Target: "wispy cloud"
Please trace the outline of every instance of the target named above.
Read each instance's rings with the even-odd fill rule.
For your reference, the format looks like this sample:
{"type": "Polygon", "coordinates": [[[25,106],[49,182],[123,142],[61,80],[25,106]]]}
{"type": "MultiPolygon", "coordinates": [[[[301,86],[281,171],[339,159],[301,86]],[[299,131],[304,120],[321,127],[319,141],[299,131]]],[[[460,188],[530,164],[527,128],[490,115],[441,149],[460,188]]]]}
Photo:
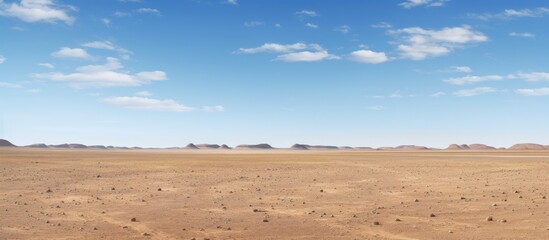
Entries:
{"type": "Polygon", "coordinates": [[[518,73],[503,75],[484,75],[480,76],[474,75],[469,75],[462,77],[450,78],[443,80],[444,82],[456,85],[463,85],[489,81],[495,81],[519,79],[529,82],[548,81],[549,79],[549,72],[518,72],[518,73]]]}
{"type": "Polygon", "coordinates": [[[151,93],[147,91],[138,91],[140,92],[136,92],[135,95],[137,96],[144,97],[148,97],[152,96],[152,93],[151,93]]]}
{"type": "Polygon", "coordinates": [[[140,8],[135,11],[138,13],[144,13],[157,15],[161,15],[161,13],[158,9],[150,8],[140,8]]]}
{"type": "Polygon", "coordinates": [[[436,0],[438,1],[430,0],[407,0],[407,1],[400,3],[399,6],[408,9],[415,7],[423,6],[428,7],[440,7],[445,5],[445,3],[449,0],[436,0]]]}
{"type": "Polygon", "coordinates": [[[508,78],[507,76],[495,75],[489,75],[479,76],[470,75],[463,77],[451,78],[445,79],[444,82],[449,83],[455,85],[461,85],[490,81],[498,81],[503,80],[508,78]]]}
{"type": "Polygon", "coordinates": [[[433,97],[440,97],[446,95],[446,93],[441,91],[434,93],[429,96],[433,97]]]}
{"type": "Polygon", "coordinates": [[[279,53],[285,53],[278,56],[274,60],[289,62],[308,62],[337,59],[340,59],[340,57],[327,53],[329,52],[317,44],[307,44],[303,43],[285,44],[270,43],[266,43],[258,47],[252,48],[241,48],[237,51],[235,53],[253,54],[266,52],[279,53]]]}
{"type": "Polygon", "coordinates": [[[402,43],[398,45],[398,50],[400,53],[402,58],[406,58],[414,60],[421,60],[430,57],[435,57],[445,55],[450,53],[456,49],[464,47],[466,44],[483,42],[488,41],[488,37],[482,33],[477,31],[473,31],[470,26],[465,25],[460,27],[447,27],[440,30],[430,30],[417,27],[407,28],[395,30],[390,30],[389,33],[399,37],[402,43]]]}
{"type": "Polygon", "coordinates": [[[306,23],[305,26],[311,28],[315,29],[319,27],[318,25],[311,23],[306,23]]]}
{"type": "Polygon", "coordinates": [[[347,25],[343,25],[338,27],[334,30],[342,33],[346,33],[345,34],[350,32],[351,28],[351,27],[347,25]]]}
{"type": "Polygon", "coordinates": [[[528,96],[549,96],[549,88],[538,88],[536,89],[517,89],[515,92],[521,95],[528,96]]]}
{"type": "Polygon", "coordinates": [[[236,0],[227,0],[226,3],[232,5],[238,5],[238,1],[236,0]]]}
{"type": "Polygon", "coordinates": [[[81,48],[76,48],[62,47],[61,49],[51,54],[53,57],[62,58],[77,58],[86,59],[91,58],[91,55],[88,54],[87,51],[81,48]]]}
{"type": "Polygon", "coordinates": [[[488,87],[479,87],[477,88],[460,90],[455,92],[454,91],[454,95],[462,97],[470,97],[484,94],[496,92],[496,89],[488,87]]]}
{"type": "Polygon", "coordinates": [[[173,100],[169,99],[163,100],[151,98],[143,97],[131,97],[123,96],[121,97],[113,97],[102,99],[105,103],[122,107],[133,110],[145,110],[156,111],[179,112],[186,112],[193,111],[194,108],[183,105],[173,100]]]}
{"type": "Polygon", "coordinates": [[[264,24],[264,22],[258,21],[246,21],[248,22],[244,22],[244,26],[247,27],[254,27],[263,26],[264,24]]]}
{"type": "Polygon", "coordinates": [[[0,56],[0,64],[4,63],[7,59],[7,58],[1,55],[0,56]]]}
{"type": "Polygon", "coordinates": [[[123,59],[129,59],[132,52],[124,48],[120,47],[109,41],[91,41],[93,42],[89,42],[82,44],[83,47],[106,50],[114,51],[118,52],[123,59]]]}
{"type": "Polygon", "coordinates": [[[101,21],[105,26],[109,27],[111,24],[111,20],[107,18],[102,18],[101,21]]]}
{"type": "Polygon", "coordinates": [[[535,37],[535,34],[527,32],[521,32],[523,33],[516,32],[512,32],[508,34],[511,36],[516,37],[533,38],[535,37]]]}
{"type": "Polygon", "coordinates": [[[358,50],[353,52],[349,55],[349,59],[353,61],[364,63],[369,63],[373,64],[382,63],[388,61],[388,58],[384,52],[376,52],[369,50],[358,50]]]}
{"type": "Polygon", "coordinates": [[[74,21],[74,17],[69,15],[69,12],[76,11],[76,8],[72,6],[59,5],[53,0],[21,0],[20,2],[6,3],[0,0],[0,16],[14,17],[26,22],[44,22],[49,23],[64,22],[71,25],[74,21]]]}
{"type": "Polygon", "coordinates": [[[390,28],[394,27],[390,24],[386,22],[378,22],[380,23],[372,24],[371,27],[374,28],[390,28]]]}
{"type": "Polygon", "coordinates": [[[21,85],[7,82],[0,82],[0,88],[19,88],[23,87],[21,85]]]}
{"type": "Polygon", "coordinates": [[[466,66],[452,66],[451,68],[450,66],[450,71],[454,72],[467,73],[471,73],[472,71],[472,69],[470,67],[466,66]]]}
{"type": "Polygon", "coordinates": [[[139,86],[148,83],[167,79],[167,76],[165,72],[161,71],[139,72],[135,74],[131,74],[123,70],[123,67],[119,60],[115,58],[109,57],[106,64],[102,65],[90,65],[78,67],[75,72],[69,73],[55,72],[36,74],[34,74],[35,77],[54,81],[67,83],[70,86],[76,88],[86,88],[109,87],[139,86]]]}
{"type": "Polygon", "coordinates": [[[368,107],[369,110],[378,111],[380,111],[384,109],[384,106],[379,105],[376,105],[368,107]]]}
{"type": "Polygon", "coordinates": [[[516,18],[533,17],[542,17],[549,14],[549,8],[541,7],[536,8],[528,9],[505,9],[504,11],[497,13],[492,13],[476,14],[472,13],[468,16],[475,18],[483,20],[487,20],[498,19],[508,20],[516,18]]]}
{"type": "Polygon", "coordinates": [[[315,11],[311,10],[301,10],[303,11],[299,11],[295,13],[297,16],[304,17],[316,17],[320,15],[315,11]]]}
{"type": "Polygon", "coordinates": [[[225,111],[225,109],[222,105],[218,105],[216,106],[206,106],[202,107],[202,110],[206,112],[221,112],[225,111]]]}
{"type": "Polygon", "coordinates": [[[51,69],[55,67],[53,64],[49,63],[40,63],[37,65],[44,67],[49,68],[51,69]]]}

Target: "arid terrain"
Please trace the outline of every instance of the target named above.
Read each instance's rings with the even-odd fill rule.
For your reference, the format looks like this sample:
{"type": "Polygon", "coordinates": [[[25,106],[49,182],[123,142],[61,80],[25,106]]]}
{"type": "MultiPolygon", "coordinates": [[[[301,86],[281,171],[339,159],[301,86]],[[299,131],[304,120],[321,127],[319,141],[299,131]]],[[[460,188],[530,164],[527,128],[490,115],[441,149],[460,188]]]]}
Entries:
{"type": "Polygon", "coordinates": [[[37,149],[0,147],[0,239],[478,239],[549,239],[549,151],[353,151],[243,150],[117,150],[37,149]]]}

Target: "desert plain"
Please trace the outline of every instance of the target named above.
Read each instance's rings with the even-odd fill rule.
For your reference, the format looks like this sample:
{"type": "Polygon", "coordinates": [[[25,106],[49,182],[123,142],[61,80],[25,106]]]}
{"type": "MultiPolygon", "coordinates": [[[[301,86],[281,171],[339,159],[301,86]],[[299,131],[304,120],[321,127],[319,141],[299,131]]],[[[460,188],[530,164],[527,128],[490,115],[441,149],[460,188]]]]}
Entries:
{"type": "Polygon", "coordinates": [[[0,148],[0,239],[549,239],[549,151],[358,151],[241,150],[99,150],[0,148]]]}

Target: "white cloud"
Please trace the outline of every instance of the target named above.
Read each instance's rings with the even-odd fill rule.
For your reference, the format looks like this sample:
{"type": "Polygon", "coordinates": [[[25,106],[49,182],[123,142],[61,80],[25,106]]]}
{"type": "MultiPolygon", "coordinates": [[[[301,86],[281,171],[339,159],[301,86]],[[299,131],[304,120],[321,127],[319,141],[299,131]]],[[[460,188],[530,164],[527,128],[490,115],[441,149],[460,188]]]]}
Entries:
{"type": "Polygon", "coordinates": [[[21,85],[7,82],[0,82],[0,88],[19,88],[23,87],[21,85]]]}
{"type": "Polygon", "coordinates": [[[112,105],[121,106],[128,109],[137,110],[165,111],[174,112],[186,112],[193,111],[194,108],[183,105],[175,101],[170,99],[162,100],[150,98],[142,97],[111,97],[103,99],[105,102],[112,105]]]}
{"type": "Polygon", "coordinates": [[[398,49],[400,52],[402,57],[417,60],[421,60],[429,57],[433,57],[445,55],[453,51],[454,49],[463,47],[467,44],[484,42],[488,40],[487,36],[480,32],[471,30],[470,26],[465,25],[460,27],[447,27],[440,30],[429,30],[418,27],[407,28],[389,31],[389,33],[402,37],[403,44],[398,45],[398,49]]]}
{"type": "Polygon", "coordinates": [[[94,42],[90,42],[82,44],[82,46],[89,48],[107,50],[115,51],[118,52],[123,59],[127,60],[129,59],[132,52],[126,49],[120,47],[116,45],[109,41],[92,41],[94,42]]]}
{"type": "Polygon", "coordinates": [[[374,28],[390,28],[394,27],[390,24],[386,22],[378,22],[380,23],[372,24],[371,27],[374,28]]]}
{"type": "Polygon", "coordinates": [[[109,25],[110,27],[111,21],[111,20],[107,18],[103,18],[102,17],[101,22],[108,27],[109,25]]]}
{"type": "Polygon", "coordinates": [[[319,47],[318,45],[314,44],[310,44],[308,45],[304,43],[286,44],[288,45],[273,43],[266,43],[262,45],[262,46],[254,48],[241,48],[236,52],[241,53],[252,54],[264,52],[274,52],[283,53],[290,52],[312,48],[318,49],[319,47]]]}
{"type": "Polygon", "coordinates": [[[221,112],[225,111],[225,108],[223,106],[219,105],[215,106],[204,106],[202,109],[203,111],[208,112],[221,112]]]}
{"type": "Polygon", "coordinates": [[[49,68],[51,69],[55,67],[53,64],[49,63],[40,63],[37,65],[44,67],[49,68]]]}
{"type": "Polygon", "coordinates": [[[227,0],[226,3],[233,5],[238,5],[238,1],[236,0],[227,0]]]}
{"type": "Polygon", "coordinates": [[[303,11],[299,11],[295,13],[297,15],[301,17],[315,17],[320,16],[315,11],[309,10],[301,10],[303,11]]]}
{"type": "Polygon", "coordinates": [[[131,16],[132,14],[128,12],[116,11],[114,14],[115,16],[120,17],[124,17],[131,16]]]}
{"type": "Polygon", "coordinates": [[[330,54],[318,44],[311,44],[299,43],[284,45],[285,44],[270,43],[266,43],[261,46],[254,48],[240,48],[236,53],[252,54],[265,52],[282,53],[286,53],[281,55],[277,56],[275,60],[289,62],[307,62],[327,60],[334,59],[340,59],[340,57],[330,54]]]}
{"type": "Polygon", "coordinates": [[[506,9],[502,12],[498,13],[473,14],[469,14],[469,16],[483,20],[500,19],[509,19],[527,17],[542,17],[549,14],[549,8],[541,7],[537,7],[539,8],[527,9],[506,9]]]}
{"type": "Polygon", "coordinates": [[[450,67],[450,69],[453,73],[454,72],[467,73],[471,73],[472,71],[472,69],[470,67],[466,66],[454,66],[450,67]]]}
{"type": "Polygon", "coordinates": [[[123,67],[117,58],[107,58],[107,63],[103,65],[90,65],[78,67],[75,72],[71,73],[52,72],[48,73],[37,74],[33,75],[38,78],[48,79],[53,81],[64,82],[72,87],[77,88],[104,87],[131,86],[138,86],[152,82],[167,79],[167,74],[161,71],[141,72],[132,75],[126,71],[122,71],[123,67]]]}
{"type": "Polygon", "coordinates": [[[454,78],[449,78],[444,80],[444,83],[445,82],[456,85],[462,85],[488,81],[498,81],[503,80],[507,78],[507,76],[495,75],[486,75],[482,76],[468,75],[469,76],[454,78]]]}
{"type": "Polygon", "coordinates": [[[378,111],[383,110],[384,108],[383,106],[379,105],[376,105],[368,107],[369,110],[378,111]]]}
{"type": "Polygon", "coordinates": [[[512,32],[508,34],[511,36],[516,37],[535,38],[535,34],[530,33],[526,32],[521,33],[513,32],[512,32]]]}
{"type": "Polygon", "coordinates": [[[353,61],[364,63],[370,63],[375,64],[384,62],[388,61],[388,58],[384,52],[374,52],[370,50],[358,50],[353,52],[349,55],[349,59],[353,61]]]}
{"type": "Polygon", "coordinates": [[[444,6],[444,4],[449,0],[441,0],[437,1],[429,0],[406,0],[406,1],[399,4],[401,7],[408,9],[415,7],[421,6],[432,7],[439,7],[444,6]]]}
{"type": "Polygon", "coordinates": [[[276,60],[287,62],[310,62],[326,60],[340,59],[340,57],[330,54],[325,50],[324,50],[314,52],[308,51],[304,51],[284,54],[279,56],[277,56],[276,60]]]}
{"type": "Polygon", "coordinates": [[[67,12],[76,10],[76,8],[69,6],[62,6],[58,4],[53,0],[21,0],[20,3],[12,2],[14,3],[5,3],[0,0],[0,16],[14,17],[26,22],[40,22],[55,23],[59,21],[64,22],[71,25],[74,21],[74,17],[70,16],[67,12]]]}
{"type": "Polygon", "coordinates": [[[147,13],[152,14],[159,15],[162,13],[159,10],[151,8],[140,8],[135,11],[138,13],[147,13]]]}
{"type": "Polygon", "coordinates": [[[92,57],[83,49],[79,48],[74,48],[64,47],[59,50],[50,54],[54,57],[63,58],[81,58],[85,59],[90,58],[92,57]]]}
{"type": "Polygon", "coordinates": [[[511,75],[510,79],[511,78],[515,77],[518,78],[526,80],[524,81],[535,82],[540,81],[549,80],[549,72],[532,72],[528,73],[518,73],[514,75],[511,75]]]}
{"type": "Polygon", "coordinates": [[[8,58],[3,57],[5,56],[0,55],[0,64],[4,63],[7,59],[8,58]]]}
{"type": "Polygon", "coordinates": [[[148,97],[152,96],[152,93],[151,93],[147,91],[138,91],[140,92],[136,92],[135,95],[142,97],[148,97]]]}
{"type": "Polygon", "coordinates": [[[343,25],[341,26],[336,28],[335,31],[339,31],[339,32],[343,33],[347,34],[346,33],[350,32],[351,28],[351,27],[347,25],[343,25]]]}
{"type": "Polygon", "coordinates": [[[518,89],[517,88],[516,93],[526,96],[549,96],[549,88],[539,88],[537,89],[518,89]]]}
{"type": "Polygon", "coordinates": [[[29,89],[27,90],[26,91],[26,92],[31,93],[39,93],[42,91],[39,89],[29,89]]]}
{"type": "Polygon", "coordinates": [[[254,27],[263,26],[264,24],[264,22],[256,21],[248,21],[250,22],[246,21],[248,22],[244,22],[244,26],[247,27],[254,27]]]}
{"type": "Polygon", "coordinates": [[[496,89],[488,87],[480,87],[472,89],[467,89],[461,90],[454,92],[454,95],[462,97],[468,97],[475,96],[483,94],[495,92],[496,90],[496,89]]]}
{"type": "Polygon", "coordinates": [[[310,28],[314,28],[315,29],[319,27],[318,25],[311,23],[306,23],[306,25],[305,26],[310,28]]]}
{"type": "Polygon", "coordinates": [[[446,95],[446,93],[441,91],[434,93],[429,96],[436,97],[440,97],[446,95]]]}

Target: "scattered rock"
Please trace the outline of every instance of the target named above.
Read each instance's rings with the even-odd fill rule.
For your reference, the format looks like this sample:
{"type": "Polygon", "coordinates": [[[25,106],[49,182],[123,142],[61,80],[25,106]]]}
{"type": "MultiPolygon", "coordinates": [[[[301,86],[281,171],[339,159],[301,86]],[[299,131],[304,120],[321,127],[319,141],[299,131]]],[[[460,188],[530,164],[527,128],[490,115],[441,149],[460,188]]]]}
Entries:
{"type": "Polygon", "coordinates": [[[486,219],[486,221],[493,221],[493,217],[492,216],[488,216],[486,219]]]}
{"type": "Polygon", "coordinates": [[[375,221],[374,220],[373,225],[381,225],[379,221],[375,221]]]}
{"type": "Polygon", "coordinates": [[[151,236],[151,234],[146,232],[145,232],[141,235],[146,236],[151,236]]]}
{"type": "Polygon", "coordinates": [[[401,222],[401,219],[397,218],[394,220],[397,222],[401,222]]]}
{"type": "Polygon", "coordinates": [[[131,222],[137,222],[137,220],[134,216],[132,219],[131,217],[131,222]]]}
{"type": "Polygon", "coordinates": [[[436,217],[436,215],[432,213],[428,216],[432,217],[436,217]]]}

